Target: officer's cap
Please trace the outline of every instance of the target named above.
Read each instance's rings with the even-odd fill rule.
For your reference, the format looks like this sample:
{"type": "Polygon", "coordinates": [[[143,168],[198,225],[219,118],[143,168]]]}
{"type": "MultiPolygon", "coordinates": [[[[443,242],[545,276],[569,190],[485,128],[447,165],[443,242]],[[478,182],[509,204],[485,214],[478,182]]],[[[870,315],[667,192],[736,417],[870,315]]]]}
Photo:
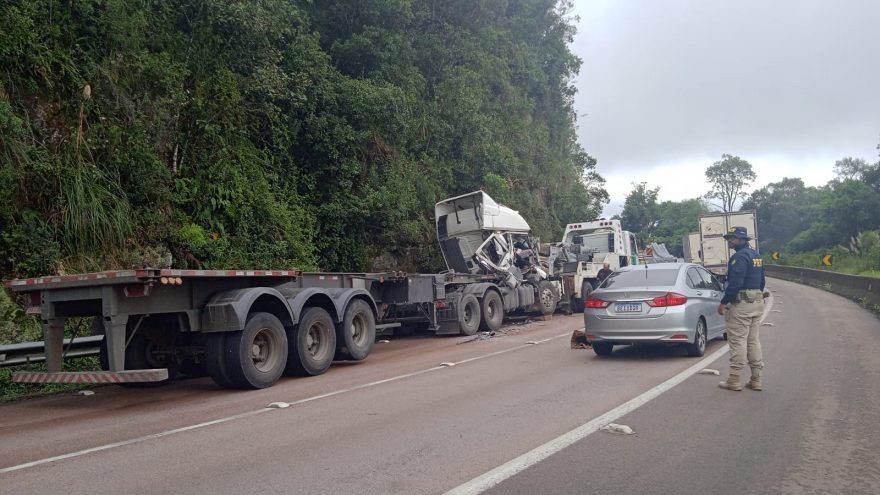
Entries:
{"type": "Polygon", "coordinates": [[[747,228],[743,227],[730,227],[727,234],[723,235],[724,239],[737,238],[747,240],[751,240],[752,238],[748,236],[747,228]]]}

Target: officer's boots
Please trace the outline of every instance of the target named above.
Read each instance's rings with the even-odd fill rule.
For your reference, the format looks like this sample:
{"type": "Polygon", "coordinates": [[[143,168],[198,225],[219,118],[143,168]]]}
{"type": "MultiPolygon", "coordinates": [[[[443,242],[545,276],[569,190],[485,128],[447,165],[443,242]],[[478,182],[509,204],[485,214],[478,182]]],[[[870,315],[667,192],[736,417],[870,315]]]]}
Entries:
{"type": "Polygon", "coordinates": [[[733,391],[742,391],[742,386],[740,382],[740,375],[731,373],[726,381],[719,382],[719,387],[725,389],[733,391]]]}
{"type": "Polygon", "coordinates": [[[756,391],[762,391],[761,374],[761,369],[752,369],[750,381],[746,383],[746,387],[756,391]]]}

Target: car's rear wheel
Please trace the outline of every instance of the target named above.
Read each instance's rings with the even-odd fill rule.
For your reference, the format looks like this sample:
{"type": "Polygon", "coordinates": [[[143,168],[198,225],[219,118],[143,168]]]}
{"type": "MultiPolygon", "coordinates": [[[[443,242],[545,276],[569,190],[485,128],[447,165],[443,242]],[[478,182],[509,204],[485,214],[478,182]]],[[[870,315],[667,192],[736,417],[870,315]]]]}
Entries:
{"type": "Polygon", "coordinates": [[[707,333],[705,321],[701,318],[699,318],[697,324],[695,331],[695,338],[693,343],[684,344],[687,352],[690,357],[700,357],[704,355],[706,349],[707,339],[707,333]]]}
{"type": "Polygon", "coordinates": [[[614,345],[610,343],[600,342],[593,342],[591,344],[594,351],[596,355],[602,356],[606,356],[611,354],[613,350],[614,345]]]}

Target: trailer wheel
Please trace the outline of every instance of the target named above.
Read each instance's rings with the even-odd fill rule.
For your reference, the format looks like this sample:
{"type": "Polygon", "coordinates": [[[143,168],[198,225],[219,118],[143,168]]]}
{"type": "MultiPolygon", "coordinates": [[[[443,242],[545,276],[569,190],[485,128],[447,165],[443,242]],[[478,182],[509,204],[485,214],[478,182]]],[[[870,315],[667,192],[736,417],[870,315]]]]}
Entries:
{"type": "Polygon", "coordinates": [[[363,299],[354,299],[346,309],[342,323],[337,332],[337,343],[338,347],[336,355],[337,359],[342,359],[359,361],[367,357],[374,345],[376,332],[376,322],[371,308],[363,299]]]}
{"type": "Polygon", "coordinates": [[[334,322],[327,311],[319,307],[309,307],[303,312],[299,323],[291,331],[288,339],[289,355],[285,373],[290,375],[307,376],[313,376],[323,374],[329,367],[336,351],[336,334],[334,322]]]}
{"type": "Polygon", "coordinates": [[[465,294],[459,302],[458,311],[458,320],[460,327],[460,331],[462,335],[470,336],[476,334],[480,327],[481,321],[481,312],[480,305],[476,297],[472,294],[465,294]]]}
{"type": "Polygon", "coordinates": [[[481,302],[481,317],[480,329],[486,331],[495,331],[502,327],[504,315],[503,301],[500,295],[494,290],[488,290],[484,295],[481,302]]]}
{"type": "Polygon", "coordinates": [[[222,332],[213,332],[205,334],[205,368],[208,374],[217,385],[224,388],[235,388],[235,387],[227,372],[226,365],[226,333],[222,332]]]}
{"type": "Polygon", "coordinates": [[[272,314],[263,312],[256,312],[249,315],[244,330],[226,334],[226,370],[231,382],[236,388],[259,389],[271,386],[277,382],[285,369],[288,353],[288,345],[286,333],[280,320],[272,314]]]}
{"type": "Polygon", "coordinates": [[[555,312],[559,299],[559,295],[556,287],[550,281],[541,281],[538,286],[538,291],[540,310],[542,314],[549,315],[555,312]]]}

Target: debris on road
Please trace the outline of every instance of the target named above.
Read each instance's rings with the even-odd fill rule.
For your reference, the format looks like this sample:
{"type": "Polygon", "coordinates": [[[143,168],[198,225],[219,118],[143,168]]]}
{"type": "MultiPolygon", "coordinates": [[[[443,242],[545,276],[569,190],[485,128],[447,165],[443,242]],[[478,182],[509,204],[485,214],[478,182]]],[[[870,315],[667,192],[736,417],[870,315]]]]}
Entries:
{"type": "Polygon", "coordinates": [[[379,340],[378,343],[390,343],[390,340],[384,339],[383,340],[379,340]]]}
{"type": "Polygon", "coordinates": [[[285,402],[272,402],[265,407],[270,408],[274,408],[281,409],[290,407],[290,404],[285,402]]]}
{"type": "Polygon", "coordinates": [[[772,310],[773,313],[780,313],[783,311],[779,310],[772,310]]]}
{"type": "Polygon", "coordinates": [[[720,376],[720,372],[718,370],[705,368],[697,372],[699,374],[707,374],[711,375],[720,376]]]}
{"type": "Polygon", "coordinates": [[[440,366],[452,367],[456,365],[455,364],[454,362],[443,362],[439,364],[441,365],[440,366]]]}
{"type": "Polygon", "coordinates": [[[77,395],[84,396],[90,396],[95,394],[95,392],[90,390],[80,390],[77,394],[77,395]]]}
{"type": "Polygon", "coordinates": [[[475,336],[463,341],[457,343],[457,345],[468,343],[476,341],[480,341],[489,340],[497,334],[494,332],[480,332],[475,336]]]}
{"type": "Polygon", "coordinates": [[[585,329],[575,329],[572,334],[570,345],[570,349],[590,349],[592,348],[586,338],[585,329]]]}
{"type": "Polygon", "coordinates": [[[762,326],[772,327],[775,325],[772,323],[763,323],[762,326]]]}
{"type": "Polygon", "coordinates": [[[602,427],[601,430],[614,434],[631,435],[635,433],[633,429],[626,425],[621,425],[613,423],[609,423],[608,425],[602,427]]]}
{"type": "Polygon", "coordinates": [[[536,345],[540,343],[541,342],[535,341],[529,341],[525,343],[531,345],[536,345]]]}

